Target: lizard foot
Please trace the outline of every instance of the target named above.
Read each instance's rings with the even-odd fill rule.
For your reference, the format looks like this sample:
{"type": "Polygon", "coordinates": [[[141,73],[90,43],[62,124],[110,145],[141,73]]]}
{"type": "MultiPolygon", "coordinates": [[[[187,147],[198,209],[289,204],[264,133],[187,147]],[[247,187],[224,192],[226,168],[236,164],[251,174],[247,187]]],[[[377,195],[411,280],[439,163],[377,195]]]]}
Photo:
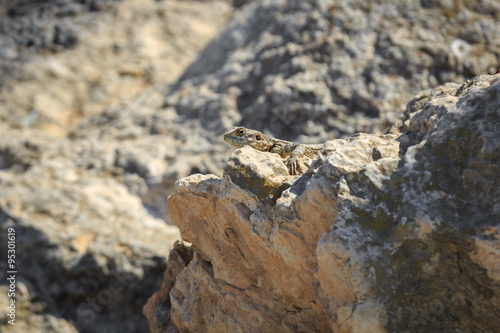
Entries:
{"type": "Polygon", "coordinates": [[[297,175],[301,174],[301,168],[299,162],[297,158],[289,158],[286,163],[288,170],[290,175],[297,175]]]}

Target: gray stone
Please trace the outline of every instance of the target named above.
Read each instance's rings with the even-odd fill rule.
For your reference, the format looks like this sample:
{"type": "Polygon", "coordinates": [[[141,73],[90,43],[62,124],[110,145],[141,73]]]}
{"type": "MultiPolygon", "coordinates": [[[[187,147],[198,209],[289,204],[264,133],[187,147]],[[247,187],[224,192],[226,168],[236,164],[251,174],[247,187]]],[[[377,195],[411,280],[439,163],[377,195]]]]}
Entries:
{"type": "Polygon", "coordinates": [[[396,121],[404,109],[406,101],[415,94],[449,81],[460,82],[481,74],[498,72],[499,64],[498,36],[491,32],[500,30],[499,9],[497,1],[469,2],[467,6],[430,5],[422,2],[378,1],[290,1],[272,0],[249,2],[236,13],[218,37],[200,54],[165,98],[165,105],[173,107],[184,117],[201,121],[208,130],[220,133],[234,126],[239,125],[260,130],[279,138],[291,140],[299,138],[305,143],[320,143],[333,138],[346,137],[358,132],[381,133],[396,121]],[[475,11],[476,5],[485,9],[475,11]]]}
{"type": "Polygon", "coordinates": [[[500,126],[500,74],[478,77],[460,86],[441,87],[418,96],[410,102],[400,126],[386,135],[361,134],[329,142],[333,150],[327,157],[314,163],[310,170],[293,182],[270,203],[263,197],[255,194],[255,177],[260,174],[269,182],[285,182],[282,175],[267,170],[276,157],[267,152],[270,162],[263,162],[263,153],[247,148],[235,151],[222,178],[197,175],[179,180],[175,193],[167,200],[172,219],[180,228],[182,237],[192,242],[196,255],[179,275],[170,291],[170,318],[180,331],[276,331],[332,332],[479,331],[492,332],[500,329],[496,311],[500,304],[500,184],[500,142],[498,138],[500,126]],[[232,311],[236,307],[245,311],[232,311]]]}

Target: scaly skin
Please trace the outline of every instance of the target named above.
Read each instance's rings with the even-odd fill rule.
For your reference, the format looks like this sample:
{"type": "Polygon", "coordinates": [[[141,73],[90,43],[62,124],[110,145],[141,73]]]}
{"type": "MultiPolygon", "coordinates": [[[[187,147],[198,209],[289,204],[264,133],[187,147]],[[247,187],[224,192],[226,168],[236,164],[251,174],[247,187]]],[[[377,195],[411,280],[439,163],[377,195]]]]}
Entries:
{"type": "Polygon", "coordinates": [[[287,158],[286,164],[290,174],[293,175],[297,175],[302,173],[299,162],[300,157],[306,156],[312,159],[318,157],[324,145],[308,145],[291,142],[270,137],[258,131],[241,127],[237,127],[232,129],[224,134],[224,140],[228,143],[235,147],[240,148],[247,145],[257,150],[265,152],[277,153],[283,158],[287,158]]]}

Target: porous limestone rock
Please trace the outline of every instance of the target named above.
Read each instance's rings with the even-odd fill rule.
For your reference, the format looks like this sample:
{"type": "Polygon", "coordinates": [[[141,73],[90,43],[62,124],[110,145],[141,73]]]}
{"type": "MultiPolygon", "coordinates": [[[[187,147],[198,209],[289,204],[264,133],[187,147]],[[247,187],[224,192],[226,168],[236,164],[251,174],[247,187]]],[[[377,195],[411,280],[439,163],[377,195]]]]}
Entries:
{"type": "MultiPolygon", "coordinates": [[[[344,138],[358,131],[381,131],[401,115],[405,101],[414,93],[450,80],[461,82],[480,73],[494,73],[498,69],[500,28],[498,0],[400,2],[400,0],[370,1],[281,0],[234,1],[242,5],[219,37],[208,45],[179,80],[177,76],[232,12],[230,1],[66,1],[9,0],[0,6],[0,223],[3,228],[14,223],[26,235],[20,240],[23,266],[31,268],[20,275],[21,300],[20,318],[29,318],[25,326],[19,321],[18,331],[145,331],[146,321],[140,313],[146,298],[159,287],[165,258],[175,233],[162,219],[168,222],[166,196],[173,191],[175,180],[194,173],[221,173],[232,149],[219,135],[237,123],[265,131],[276,137],[318,144],[332,138],[344,138]],[[110,281],[115,289],[115,273],[128,284],[128,277],[136,279],[106,306],[94,302],[99,294],[104,304],[110,281]],[[96,320],[85,321],[96,307],[96,320]]],[[[259,202],[267,192],[258,192],[260,184],[270,184],[271,195],[261,210],[249,214],[253,232],[270,239],[275,229],[268,224],[265,209],[276,207],[273,214],[292,235],[299,235],[307,224],[299,223],[295,214],[312,214],[316,220],[337,211],[334,204],[325,212],[324,205],[332,204],[330,184],[321,177],[313,181],[315,194],[301,194],[315,172],[321,174],[321,163],[314,165],[309,174],[284,181],[274,177],[258,180],[267,173],[257,169],[245,168],[256,182],[228,168],[232,184],[245,190],[242,197],[256,195],[259,202]]],[[[342,162],[331,168],[331,175],[342,175],[339,169],[352,173],[335,183],[342,193],[371,193],[383,184],[395,162],[385,154],[393,148],[378,147],[371,149],[372,159],[380,162],[366,170],[362,178],[355,176],[356,163],[350,161],[362,156],[367,162],[370,149],[356,156],[342,156],[342,162]],[[352,179],[370,180],[368,190],[349,181],[352,179]]],[[[417,111],[401,140],[400,151],[417,145],[438,120],[447,103],[428,109],[434,119],[419,111],[420,105],[454,87],[445,87],[429,96],[423,94],[413,102],[408,118],[417,111]]],[[[495,236],[471,239],[472,259],[488,268],[487,276],[496,278],[495,236]]],[[[350,306],[336,313],[353,327],[360,327],[352,318],[373,318],[362,323],[371,325],[385,312],[371,315],[371,303],[355,307],[360,310],[350,318],[350,306]]],[[[275,242],[284,248],[281,269],[295,261],[293,254],[297,252],[285,235],[277,233],[275,242]]],[[[287,320],[283,325],[288,328],[303,325],[293,317],[297,309],[287,305],[275,306],[279,318],[285,312],[287,320]]],[[[324,326],[318,300],[314,308],[304,307],[295,318],[320,318],[312,329],[324,326]]],[[[310,250],[318,235],[313,233],[304,240],[310,250]]],[[[281,160],[269,158],[280,171],[281,160]]],[[[311,294],[305,282],[297,288],[311,294]]],[[[314,225],[320,235],[324,224],[314,225]]],[[[342,142],[355,146],[358,139],[342,142]]],[[[254,159],[248,151],[239,156],[254,159]]],[[[322,304],[328,303],[328,295],[322,296],[322,304]]],[[[383,146],[388,137],[378,137],[383,146]]],[[[242,216],[249,211],[241,204],[242,216]]],[[[174,317],[180,323],[179,310],[174,317]]]]}
{"type": "Polygon", "coordinates": [[[247,149],[237,150],[231,158],[240,163],[229,163],[223,177],[196,175],[178,180],[175,193],[167,200],[172,219],[179,227],[182,237],[193,243],[195,257],[179,275],[170,293],[172,321],[181,332],[249,332],[262,331],[285,332],[295,331],[308,332],[498,331],[500,323],[496,309],[500,306],[500,184],[500,139],[500,75],[478,77],[461,86],[451,85],[421,94],[409,103],[400,126],[385,135],[360,134],[347,139],[328,142],[334,150],[324,160],[315,162],[303,176],[292,178],[292,185],[270,204],[256,193],[247,170],[271,166],[271,171],[253,172],[253,177],[280,179],[280,157],[267,153],[268,163],[259,162],[260,154],[247,149]]]}
{"type": "MultiPolygon", "coordinates": [[[[161,272],[165,270],[166,257],[173,243],[179,236],[177,227],[168,224],[166,197],[171,191],[175,179],[189,174],[194,169],[203,172],[212,166],[210,145],[201,137],[191,137],[188,146],[184,135],[175,135],[173,128],[188,128],[174,123],[178,116],[175,112],[159,111],[168,85],[176,80],[197,53],[220,29],[233,10],[229,1],[158,1],[68,0],[62,1],[10,0],[0,3],[0,229],[2,237],[10,226],[16,230],[18,282],[16,327],[6,322],[7,303],[5,280],[0,283],[0,331],[13,333],[64,332],[145,332],[149,326],[141,310],[151,294],[161,286],[161,272]],[[191,160],[185,151],[194,150],[191,160]]],[[[5,273],[7,264],[4,238],[1,238],[0,269],[5,273]]],[[[223,158],[212,171],[223,170],[223,158]]]]}
{"type": "Polygon", "coordinates": [[[500,35],[493,32],[500,31],[500,2],[493,0],[472,0],[465,3],[450,1],[351,0],[347,1],[325,0],[257,0],[240,7],[216,39],[204,49],[165,98],[165,105],[176,109],[183,117],[203,122],[206,129],[220,133],[237,125],[253,128],[282,139],[314,143],[350,136],[358,132],[381,133],[395,122],[404,110],[406,101],[419,92],[450,81],[461,83],[468,78],[487,73],[496,74],[500,64],[500,35]]]}
{"type": "Polygon", "coordinates": [[[225,23],[232,11],[229,1],[155,1],[129,0],[125,1],[103,0],[82,1],[78,0],[50,1],[24,0],[2,1],[0,8],[0,103],[0,129],[4,122],[12,128],[36,128],[52,135],[64,137],[78,123],[109,108],[133,102],[134,98],[149,88],[174,82],[194,59],[198,51],[205,46],[225,23]]]}
{"type": "Polygon", "coordinates": [[[197,331],[223,331],[254,330],[274,331],[295,330],[318,331],[328,325],[323,309],[314,302],[314,289],[307,282],[313,276],[307,261],[313,256],[316,239],[327,230],[328,224],[316,226],[318,233],[309,235],[300,241],[294,231],[302,221],[283,221],[281,227],[269,216],[267,203],[261,203],[255,194],[242,190],[226,176],[222,180],[213,176],[194,175],[178,181],[176,193],[169,199],[169,207],[173,219],[177,221],[183,216],[184,224],[178,223],[183,237],[192,243],[198,255],[181,274],[171,292],[172,320],[180,330],[197,331]],[[275,252],[276,248],[271,245],[274,239],[283,244],[281,253],[275,252]],[[194,298],[189,296],[197,290],[207,297],[194,298]],[[302,256],[297,261],[297,253],[302,256]],[[208,321],[203,318],[214,318],[208,321]]]}
{"type": "Polygon", "coordinates": [[[233,183],[244,189],[256,195],[260,201],[274,201],[281,196],[281,192],[292,185],[287,181],[289,177],[287,168],[283,162],[278,158],[270,159],[268,153],[263,153],[250,147],[245,147],[235,151],[227,162],[227,172],[233,183]]]}
{"type": "Polygon", "coordinates": [[[170,314],[171,304],[170,299],[168,295],[175,283],[177,277],[184,267],[187,266],[192,259],[194,254],[192,246],[188,243],[180,241],[176,241],[167,261],[167,268],[164,273],[162,286],[161,290],[156,292],[149,300],[147,304],[144,306],[143,311],[147,318],[150,326],[150,333],[168,332],[171,333],[177,332],[177,327],[172,323],[170,314]]]}
{"type": "MultiPolygon", "coordinates": [[[[137,332],[148,326],[140,311],[147,299],[160,285],[157,275],[165,269],[166,256],[172,243],[178,238],[178,229],[149,214],[138,197],[132,194],[117,177],[84,167],[76,156],[83,152],[81,143],[71,144],[42,133],[10,131],[4,134],[0,143],[0,232],[7,236],[7,229],[14,228],[16,236],[16,250],[18,319],[15,327],[3,322],[1,330],[9,328],[8,332],[37,332],[46,331],[69,332],[101,332],[117,330],[124,332],[137,332]]],[[[2,297],[0,315],[6,319],[6,297],[2,297]]],[[[7,263],[5,251],[0,262],[0,269],[5,272],[7,263]]],[[[101,154],[101,159],[106,160],[106,154],[101,154]]]]}

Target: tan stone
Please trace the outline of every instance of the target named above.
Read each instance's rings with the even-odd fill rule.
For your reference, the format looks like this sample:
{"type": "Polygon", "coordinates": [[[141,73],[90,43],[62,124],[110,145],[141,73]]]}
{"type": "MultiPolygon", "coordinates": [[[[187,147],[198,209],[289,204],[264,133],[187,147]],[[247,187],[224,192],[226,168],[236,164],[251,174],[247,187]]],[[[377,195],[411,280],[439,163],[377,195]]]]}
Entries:
{"type": "Polygon", "coordinates": [[[420,109],[409,108],[399,134],[381,135],[358,134],[348,139],[328,141],[332,153],[316,163],[301,177],[283,176],[286,170],[279,156],[246,148],[234,152],[222,177],[195,175],[179,180],[168,204],[172,219],[179,227],[183,238],[192,242],[196,252],[195,259],[182,271],[170,293],[172,322],[183,332],[267,331],[280,332],[392,332],[468,328],[478,324],[486,330],[499,327],[493,311],[500,305],[498,227],[498,186],[490,182],[499,176],[498,151],[494,122],[498,117],[498,80],[494,76],[480,78],[459,88],[445,90],[451,97],[441,96],[427,104],[409,104],[420,109]]]}

